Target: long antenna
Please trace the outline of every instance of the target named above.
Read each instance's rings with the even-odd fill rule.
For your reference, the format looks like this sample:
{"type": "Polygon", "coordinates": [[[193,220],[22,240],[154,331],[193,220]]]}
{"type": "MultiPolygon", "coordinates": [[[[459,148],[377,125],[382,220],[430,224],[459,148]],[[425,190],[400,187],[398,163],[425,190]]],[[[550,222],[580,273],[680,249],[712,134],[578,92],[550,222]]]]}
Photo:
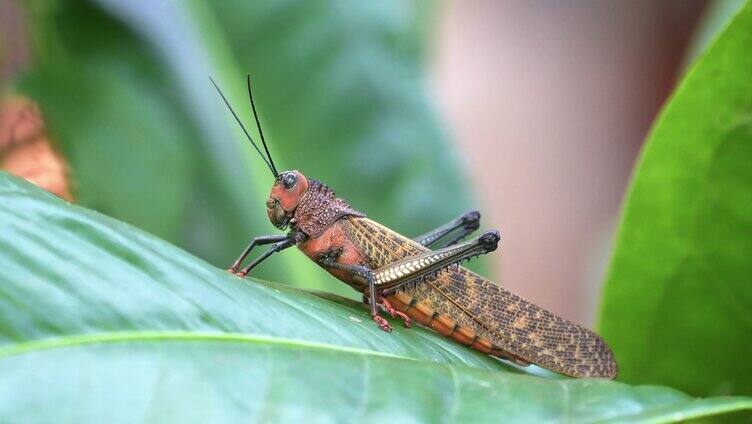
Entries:
{"type": "Polygon", "coordinates": [[[226,105],[231,112],[236,121],[240,126],[248,139],[267,165],[276,179],[279,176],[276,170],[266,158],[259,148],[253,140],[243,124],[234,110],[229,103],[225,96],[212,77],[210,79],[215,88],[218,92],[226,105]]]}
{"type": "Polygon", "coordinates": [[[250,74],[247,74],[247,84],[249,97],[253,113],[257,126],[258,131],[262,141],[263,146],[270,163],[272,169],[274,174],[277,175],[278,173],[275,165],[268,149],[262,130],[258,116],[256,110],[253,98],[251,86],[251,79],[250,74]]]}

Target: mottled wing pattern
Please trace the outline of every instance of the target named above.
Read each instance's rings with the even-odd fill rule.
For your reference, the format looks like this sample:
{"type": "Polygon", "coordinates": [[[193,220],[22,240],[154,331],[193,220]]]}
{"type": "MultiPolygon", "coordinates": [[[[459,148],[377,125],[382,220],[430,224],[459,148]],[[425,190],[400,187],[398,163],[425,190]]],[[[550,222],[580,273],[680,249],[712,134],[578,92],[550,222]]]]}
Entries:
{"type": "MultiPolygon", "coordinates": [[[[610,349],[600,337],[590,330],[566,320],[527,301],[462,267],[457,270],[448,270],[422,283],[406,286],[402,290],[421,303],[450,318],[456,323],[472,330],[478,335],[491,341],[495,348],[519,358],[567,375],[579,377],[599,377],[614,378],[617,373],[617,366],[610,349]]],[[[350,218],[349,235],[352,240],[368,258],[370,267],[378,268],[393,262],[429,250],[419,244],[383,226],[365,218],[350,218]]]]}

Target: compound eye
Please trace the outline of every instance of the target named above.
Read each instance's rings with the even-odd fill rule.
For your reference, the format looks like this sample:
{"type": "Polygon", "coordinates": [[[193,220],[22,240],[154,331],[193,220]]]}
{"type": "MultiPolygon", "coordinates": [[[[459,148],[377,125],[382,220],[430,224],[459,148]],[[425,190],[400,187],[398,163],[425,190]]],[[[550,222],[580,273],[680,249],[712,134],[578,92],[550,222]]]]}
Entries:
{"type": "Polygon", "coordinates": [[[292,173],[288,173],[283,176],[282,181],[283,184],[286,189],[290,189],[294,187],[297,181],[297,179],[296,175],[292,173]]]}

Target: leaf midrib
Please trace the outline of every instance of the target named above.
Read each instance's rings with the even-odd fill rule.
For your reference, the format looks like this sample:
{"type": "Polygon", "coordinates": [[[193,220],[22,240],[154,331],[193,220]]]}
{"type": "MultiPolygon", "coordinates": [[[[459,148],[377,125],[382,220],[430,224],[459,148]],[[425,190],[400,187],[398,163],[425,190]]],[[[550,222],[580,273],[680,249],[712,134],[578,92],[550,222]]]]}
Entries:
{"type": "Polygon", "coordinates": [[[0,347],[0,359],[7,357],[15,356],[42,351],[83,345],[137,341],[209,341],[231,343],[262,344],[286,346],[339,352],[380,357],[413,360],[417,359],[364,349],[342,346],[332,344],[268,336],[238,333],[197,332],[185,331],[123,331],[121,332],[104,332],[72,335],[39,339],[0,347]]]}

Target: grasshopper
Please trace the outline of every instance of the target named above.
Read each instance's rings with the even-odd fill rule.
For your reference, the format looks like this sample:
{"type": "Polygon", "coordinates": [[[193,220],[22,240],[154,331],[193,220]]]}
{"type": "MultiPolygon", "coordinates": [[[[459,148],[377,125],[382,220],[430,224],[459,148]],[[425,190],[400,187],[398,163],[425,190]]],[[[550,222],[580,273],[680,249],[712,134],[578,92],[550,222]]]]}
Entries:
{"type": "Polygon", "coordinates": [[[211,81],[250,142],[269,168],[275,179],[266,206],[269,219],[277,229],[290,231],[285,234],[254,237],[229,270],[243,278],[255,267],[273,254],[295,246],[332,275],[363,294],[363,301],[369,306],[372,319],[384,332],[393,330],[388,321],[379,314],[382,309],[408,327],[415,321],[476,350],[524,366],[532,363],[567,376],[615,378],[619,369],[607,344],[593,331],[566,320],[518,296],[461,266],[462,261],[497,250],[500,232],[490,231],[468,241],[461,241],[480,227],[480,213],[471,211],[424,235],[411,239],[365,217],[323,183],[296,170],[278,172],[265,141],[252,95],[250,75],[247,80],[250,103],[265,153],[256,144],[216,83],[211,81]],[[242,264],[254,248],[262,245],[272,246],[242,269],[242,264]],[[441,240],[446,240],[434,250],[441,240]]]}

